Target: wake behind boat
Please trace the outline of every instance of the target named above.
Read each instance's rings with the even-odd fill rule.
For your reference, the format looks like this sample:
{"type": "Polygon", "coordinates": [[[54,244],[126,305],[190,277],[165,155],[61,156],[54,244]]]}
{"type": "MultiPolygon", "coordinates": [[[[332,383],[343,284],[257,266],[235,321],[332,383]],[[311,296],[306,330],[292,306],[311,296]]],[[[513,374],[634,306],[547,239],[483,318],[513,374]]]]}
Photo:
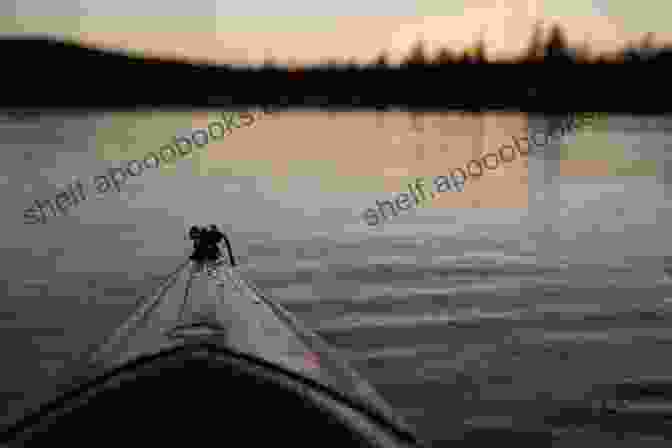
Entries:
{"type": "Polygon", "coordinates": [[[416,447],[422,445],[412,432],[371,387],[315,334],[241,276],[237,268],[220,261],[200,269],[197,264],[186,262],[158,288],[155,295],[143,303],[91,357],[78,386],[13,426],[1,440],[8,446],[37,446],[86,442],[113,444],[211,441],[218,440],[251,446],[274,444],[298,447],[327,442],[342,446],[385,447],[416,447]]]}

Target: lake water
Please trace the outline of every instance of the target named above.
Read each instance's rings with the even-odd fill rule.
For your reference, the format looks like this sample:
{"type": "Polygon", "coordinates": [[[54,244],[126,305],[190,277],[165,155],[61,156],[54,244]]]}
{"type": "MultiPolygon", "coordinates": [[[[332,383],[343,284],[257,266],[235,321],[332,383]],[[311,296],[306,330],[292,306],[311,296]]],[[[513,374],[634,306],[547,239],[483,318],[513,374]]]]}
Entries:
{"type": "MultiPolygon", "coordinates": [[[[3,250],[5,299],[0,307],[0,349],[7,359],[0,374],[0,413],[5,424],[67,382],[72,363],[120,323],[141,295],[147,293],[190,252],[185,230],[192,224],[224,224],[247,275],[336,346],[425,437],[438,442],[453,439],[472,426],[541,426],[541,417],[562,406],[580,401],[595,385],[631,375],[672,375],[667,349],[670,339],[670,282],[665,271],[668,253],[670,216],[668,209],[670,118],[611,116],[591,130],[567,136],[465,184],[463,192],[446,192],[377,226],[368,226],[360,213],[382,200],[392,199],[418,177],[432,179],[511,142],[511,136],[549,128],[549,118],[516,114],[427,114],[414,119],[406,113],[278,113],[266,116],[172,165],[144,172],[115,191],[90,196],[67,215],[50,218],[46,224],[24,224],[22,214],[34,199],[48,200],[75,178],[87,183],[122,160],[138,159],[169,141],[173,135],[208,126],[219,113],[154,113],[43,116],[36,122],[0,123],[4,216],[3,250]]],[[[570,443],[570,435],[553,443],[570,443]]],[[[597,440],[614,443],[608,434],[597,440]]]]}

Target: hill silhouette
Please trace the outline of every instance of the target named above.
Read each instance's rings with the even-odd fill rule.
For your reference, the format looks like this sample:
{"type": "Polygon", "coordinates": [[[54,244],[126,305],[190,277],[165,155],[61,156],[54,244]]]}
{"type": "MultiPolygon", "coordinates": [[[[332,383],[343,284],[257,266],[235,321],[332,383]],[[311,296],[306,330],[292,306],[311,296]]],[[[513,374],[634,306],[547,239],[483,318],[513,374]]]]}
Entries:
{"type": "Polygon", "coordinates": [[[591,110],[637,113],[658,113],[670,111],[671,93],[666,87],[672,62],[672,45],[654,46],[651,32],[639,43],[608,54],[592,54],[587,43],[579,48],[570,48],[562,28],[555,24],[544,40],[542,28],[538,24],[524,53],[510,60],[489,61],[483,40],[478,40],[471,51],[460,52],[441,47],[434,55],[428,55],[423,42],[417,42],[400,64],[392,65],[386,52],[382,52],[369,63],[359,65],[353,60],[328,60],[323,63],[299,67],[282,66],[269,59],[261,67],[200,64],[184,60],[173,60],[85,46],[80,43],[46,38],[8,38],[0,40],[5,84],[2,108],[65,108],[212,107],[243,108],[260,105],[273,105],[281,107],[328,107],[338,109],[403,107],[426,110],[438,109],[447,110],[511,109],[541,112],[591,110]]]}

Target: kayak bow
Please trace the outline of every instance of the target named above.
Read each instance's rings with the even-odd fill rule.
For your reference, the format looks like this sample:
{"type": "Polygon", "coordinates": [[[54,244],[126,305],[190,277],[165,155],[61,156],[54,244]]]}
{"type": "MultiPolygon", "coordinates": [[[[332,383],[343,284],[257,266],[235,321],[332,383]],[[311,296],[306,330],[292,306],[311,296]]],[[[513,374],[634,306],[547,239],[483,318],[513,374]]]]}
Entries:
{"type": "Polygon", "coordinates": [[[416,447],[422,445],[410,429],[372,388],[318,336],[303,325],[280,305],[266,297],[234,267],[221,263],[199,270],[192,264],[185,264],[159,286],[155,295],[139,305],[137,309],[90,358],[80,382],[73,390],[24,419],[8,432],[5,440],[29,445],[75,441],[76,428],[86,427],[99,433],[108,442],[157,441],[164,430],[168,441],[192,440],[200,434],[238,436],[255,446],[258,437],[272,437],[272,443],[314,447],[316,439],[296,431],[298,423],[307,434],[314,432],[335,442],[349,446],[416,447]],[[261,422],[258,431],[251,428],[261,422]]]}

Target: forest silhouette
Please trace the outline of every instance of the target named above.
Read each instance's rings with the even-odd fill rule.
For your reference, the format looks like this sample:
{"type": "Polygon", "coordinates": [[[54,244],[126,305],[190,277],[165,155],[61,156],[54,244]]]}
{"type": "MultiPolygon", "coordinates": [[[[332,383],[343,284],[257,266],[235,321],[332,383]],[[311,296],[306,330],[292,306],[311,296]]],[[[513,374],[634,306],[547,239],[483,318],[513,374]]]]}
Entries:
{"type": "MultiPolygon", "coordinates": [[[[408,54],[402,61],[399,68],[431,68],[449,65],[474,64],[538,64],[564,62],[572,64],[623,64],[643,62],[658,63],[669,60],[672,55],[672,42],[656,47],[653,42],[655,34],[651,32],[645,34],[638,43],[632,42],[618,50],[611,52],[593,53],[588,42],[578,47],[571,47],[560,24],[553,24],[545,38],[541,22],[536,22],[528,45],[521,55],[505,60],[491,61],[486,58],[487,49],[482,37],[470,48],[459,51],[442,47],[432,55],[428,54],[423,40],[417,41],[411,48],[408,54]]],[[[381,51],[377,57],[368,64],[356,64],[352,58],[344,62],[331,58],[324,64],[315,64],[310,67],[347,68],[351,69],[362,68],[393,69],[387,50],[381,51]]],[[[264,68],[271,68],[281,69],[285,65],[277,63],[272,57],[264,61],[264,68]]],[[[307,69],[305,67],[292,67],[294,71],[307,69]]]]}
{"type": "Polygon", "coordinates": [[[0,47],[5,69],[3,77],[8,87],[3,94],[3,108],[115,108],[168,106],[246,108],[260,105],[340,109],[369,108],[382,109],[395,108],[471,110],[490,109],[522,109],[533,112],[593,110],[633,113],[659,113],[669,111],[672,100],[668,74],[672,68],[672,44],[654,46],[654,33],[647,33],[639,43],[631,42],[619,50],[606,53],[593,52],[587,42],[577,48],[570,47],[564,31],[555,23],[547,33],[538,22],[523,53],[506,60],[489,60],[482,37],[472,48],[459,51],[443,48],[429,55],[423,41],[416,42],[399,64],[391,64],[385,50],[367,63],[357,63],[353,58],[329,59],[317,64],[298,66],[281,65],[269,58],[261,65],[205,64],[88,46],[81,43],[50,38],[3,38],[0,47]]]}

